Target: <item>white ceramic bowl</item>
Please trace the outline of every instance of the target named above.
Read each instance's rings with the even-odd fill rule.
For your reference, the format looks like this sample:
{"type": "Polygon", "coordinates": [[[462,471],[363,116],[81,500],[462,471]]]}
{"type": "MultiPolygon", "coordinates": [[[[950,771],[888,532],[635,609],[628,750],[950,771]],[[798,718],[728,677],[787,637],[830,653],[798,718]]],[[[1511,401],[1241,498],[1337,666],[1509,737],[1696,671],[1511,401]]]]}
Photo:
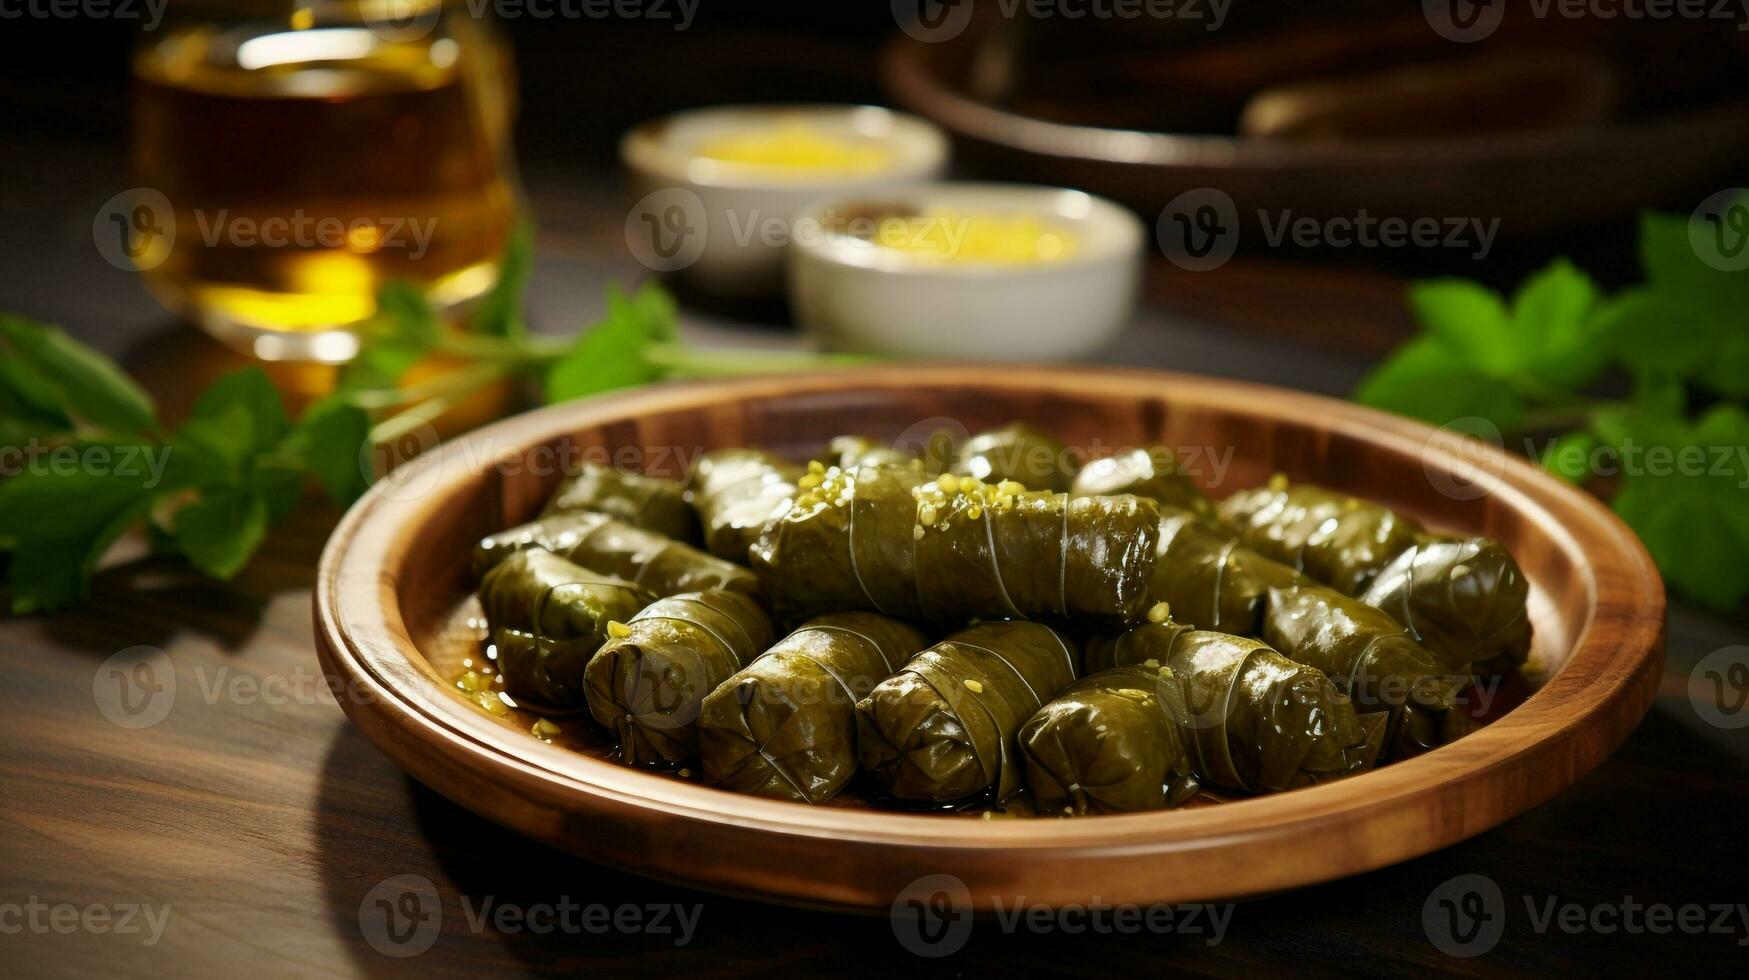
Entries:
{"type": "Polygon", "coordinates": [[[933,207],[971,214],[1032,215],[1067,232],[1076,242],[1075,251],[1061,260],[1020,263],[932,262],[846,234],[798,234],[790,250],[789,290],[792,310],[799,323],[827,349],[901,356],[1014,360],[1045,360],[1090,354],[1110,343],[1133,315],[1139,290],[1145,234],[1139,219],[1117,204],[1078,191],[1036,186],[970,183],[937,183],[820,201],[798,216],[797,228],[820,227],[832,215],[892,208],[916,210],[933,207]]]}
{"type": "Polygon", "coordinates": [[[870,191],[942,176],[949,157],[949,143],[940,129],[922,119],[871,106],[745,105],[689,110],[638,125],[621,140],[621,159],[628,171],[636,203],[626,222],[627,241],[636,257],[652,269],[681,276],[696,288],[718,295],[738,297],[778,294],[782,289],[789,220],[805,205],[822,197],[870,191]],[[703,157],[698,148],[717,138],[792,123],[800,124],[817,133],[883,149],[889,155],[885,167],[865,173],[799,170],[790,173],[703,157]]]}

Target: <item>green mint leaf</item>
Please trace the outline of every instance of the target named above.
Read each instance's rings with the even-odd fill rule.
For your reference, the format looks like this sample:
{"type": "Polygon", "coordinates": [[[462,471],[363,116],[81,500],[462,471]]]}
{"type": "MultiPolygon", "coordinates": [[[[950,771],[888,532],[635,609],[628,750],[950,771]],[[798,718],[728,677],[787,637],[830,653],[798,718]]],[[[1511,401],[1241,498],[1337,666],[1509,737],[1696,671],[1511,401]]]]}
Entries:
{"type": "Polygon", "coordinates": [[[425,357],[440,338],[442,325],[422,289],[409,283],[392,281],[382,285],[377,294],[377,313],[359,329],[360,349],[354,359],[342,370],[338,387],[345,390],[393,387],[415,363],[425,357]]]}
{"type": "Polygon", "coordinates": [[[1524,406],[1519,396],[1505,381],[1477,372],[1466,357],[1430,335],[1406,344],[1362,381],[1354,396],[1363,403],[1440,425],[1477,418],[1486,419],[1503,432],[1515,428],[1523,417],[1524,406]]]}
{"type": "Polygon", "coordinates": [[[1505,303],[1497,293],[1475,282],[1459,279],[1440,279],[1416,283],[1409,290],[1410,306],[1427,333],[1480,372],[1494,376],[1504,376],[1518,367],[1523,339],[1515,330],[1513,320],[1505,303]]]}
{"type": "Polygon", "coordinates": [[[282,453],[261,456],[249,476],[248,485],[265,502],[270,523],[276,523],[289,515],[301,500],[305,471],[298,458],[282,453]]]}
{"type": "Polygon", "coordinates": [[[662,369],[651,363],[646,355],[652,345],[672,340],[678,333],[672,302],[658,286],[646,285],[631,299],[611,285],[608,290],[608,310],[606,318],[581,336],[575,345],[548,372],[545,389],[546,401],[554,403],[606,391],[648,383],[662,378],[662,369]]]}
{"type": "MultiPolygon", "coordinates": [[[[643,330],[652,343],[665,343],[678,341],[679,335],[677,310],[672,296],[652,279],[644,283],[631,298],[629,303],[632,314],[641,321],[643,330]]],[[[609,292],[610,307],[618,296],[618,290],[610,285],[609,292]]]]}
{"type": "Polygon", "coordinates": [[[11,360],[25,370],[7,372],[10,388],[41,409],[51,409],[94,428],[119,436],[129,436],[157,430],[156,409],[150,396],[108,358],[58,329],[14,316],[0,314],[0,359],[11,360]],[[27,385],[28,392],[18,387],[19,375],[27,371],[42,383],[27,385]]]}
{"type": "Polygon", "coordinates": [[[220,378],[198,398],[191,413],[191,419],[235,422],[239,413],[247,420],[247,426],[228,435],[238,440],[241,455],[248,456],[273,448],[285,437],[290,427],[281,395],[264,371],[252,366],[220,378]]]}
{"type": "Polygon", "coordinates": [[[1591,457],[1598,444],[1596,437],[1588,431],[1581,430],[1567,433],[1559,437],[1544,450],[1540,461],[1546,470],[1574,483],[1583,483],[1592,476],[1591,457]]]}
{"type": "Polygon", "coordinates": [[[1647,374],[1686,376],[1703,369],[1707,362],[1717,356],[1720,340],[1720,323],[1689,304],[1680,302],[1665,293],[1641,287],[1627,290],[1607,301],[1599,308],[1597,319],[1600,333],[1607,337],[1607,345],[1624,368],[1636,375],[1647,374]]]}
{"type": "Polygon", "coordinates": [[[1512,321],[1520,352],[1515,369],[1561,388],[1579,388],[1595,380],[1607,363],[1610,350],[1603,340],[1607,326],[1593,315],[1600,295],[1591,278],[1563,257],[1541,270],[1520,288],[1513,300],[1512,321]]]}
{"type": "Polygon", "coordinates": [[[1749,275],[1718,269],[1704,262],[1692,235],[1704,238],[1716,233],[1710,226],[1692,223],[1692,215],[1646,212],[1640,218],[1640,256],[1643,272],[1649,286],[1674,298],[1685,299],[1713,315],[1729,322],[1739,320],[1749,299],[1749,275]]]}
{"type": "Polygon", "coordinates": [[[1712,391],[1737,399],[1749,399],[1749,332],[1745,332],[1740,321],[1730,336],[1722,340],[1717,349],[1706,360],[1699,381],[1712,391]]]}
{"type": "Polygon", "coordinates": [[[74,423],[63,408],[64,401],[57,386],[22,358],[0,356],[0,446],[24,446],[32,439],[45,439],[73,432],[74,423]]]}
{"type": "Polygon", "coordinates": [[[1612,505],[1642,539],[1674,592],[1719,609],[1732,609],[1749,595],[1749,567],[1739,557],[1749,546],[1749,418],[1738,405],[1719,405],[1696,424],[1684,419],[1680,386],[1670,382],[1642,385],[1629,403],[1596,414],[1598,436],[1614,447],[1622,484],[1612,505]]]}
{"type": "Polygon", "coordinates": [[[522,311],[522,301],[532,269],[533,229],[525,217],[515,223],[499,263],[498,280],[482,299],[469,321],[469,329],[476,333],[509,338],[526,337],[527,330],[522,311]]]}
{"type": "Polygon", "coordinates": [[[283,445],[282,450],[296,457],[316,479],[330,499],[342,505],[349,504],[364,492],[370,482],[362,462],[372,423],[367,413],[336,396],[330,396],[310,406],[283,445]]]}
{"type": "Polygon", "coordinates": [[[264,538],[269,522],[269,506],[260,493],[230,488],[205,491],[200,499],[177,509],[173,519],[173,531],[178,548],[196,568],[216,578],[229,579],[244,565],[264,538]]]}
{"type": "Polygon", "coordinates": [[[214,409],[211,414],[191,418],[178,428],[171,440],[172,462],[182,483],[201,486],[240,483],[253,460],[253,443],[257,424],[245,405],[232,404],[214,409]]]}
{"type": "Polygon", "coordinates": [[[1722,404],[1710,411],[1696,426],[1696,442],[1706,448],[1709,455],[1709,488],[1725,523],[1736,534],[1739,554],[1749,551],[1749,415],[1741,405],[1722,404]]]}
{"type": "Polygon", "coordinates": [[[1749,592],[1749,566],[1738,560],[1743,546],[1732,534],[1721,533],[1720,517],[1706,485],[1693,478],[1647,475],[1625,475],[1612,505],[1646,545],[1670,587],[1679,593],[1718,609],[1733,609],[1749,592]]]}
{"type": "MultiPolygon", "coordinates": [[[[0,540],[11,554],[7,568],[12,612],[22,614],[58,609],[81,601],[88,595],[88,582],[98,560],[124,530],[144,517],[156,493],[148,467],[113,465],[102,467],[83,466],[72,470],[32,469],[0,482],[0,540]]],[[[159,447],[135,444],[135,452],[158,451],[159,447]]]]}

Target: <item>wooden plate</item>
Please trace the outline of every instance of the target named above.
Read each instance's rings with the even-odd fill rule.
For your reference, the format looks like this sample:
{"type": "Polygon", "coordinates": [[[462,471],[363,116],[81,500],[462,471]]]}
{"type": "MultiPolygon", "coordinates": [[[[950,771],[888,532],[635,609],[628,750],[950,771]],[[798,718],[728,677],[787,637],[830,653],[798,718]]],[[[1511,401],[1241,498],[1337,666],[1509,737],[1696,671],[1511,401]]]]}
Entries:
{"type": "Polygon", "coordinates": [[[1252,385],[1178,374],[1092,369],[905,365],[842,373],[666,386],[558,406],[510,419],[429,452],[380,483],[347,514],[323,552],[314,604],[319,651],[346,711],[362,731],[411,775],[468,808],[552,845],[620,867],[725,892],[829,906],[886,910],[916,878],[939,873],[960,878],[975,903],[1173,902],[1248,896],[1356,873],[1420,855],[1483,831],[1559,792],[1613,751],[1646,712],[1661,672],[1664,602],[1661,581],[1637,538],[1597,501],[1499,450],[1338,401],[1252,385]],[[1157,443],[1203,453],[1204,473],[1229,490],[1280,471],[1378,498],[1439,526],[1497,537],[1518,557],[1532,584],[1532,611],[1546,682],[1524,703],[1484,729],[1423,756],[1335,784],[1189,810],[1065,820],[1005,819],[823,807],[755,799],[637,770],[542,742],[466,702],[437,664],[452,655],[470,600],[466,556],[479,536],[529,518],[559,478],[558,464],[585,451],[614,451],[613,461],[673,473],[702,449],[758,443],[801,456],[845,431],[910,439],[955,424],[975,430],[1019,418],[1049,427],[1074,446],[1095,449],[1157,443]]]}

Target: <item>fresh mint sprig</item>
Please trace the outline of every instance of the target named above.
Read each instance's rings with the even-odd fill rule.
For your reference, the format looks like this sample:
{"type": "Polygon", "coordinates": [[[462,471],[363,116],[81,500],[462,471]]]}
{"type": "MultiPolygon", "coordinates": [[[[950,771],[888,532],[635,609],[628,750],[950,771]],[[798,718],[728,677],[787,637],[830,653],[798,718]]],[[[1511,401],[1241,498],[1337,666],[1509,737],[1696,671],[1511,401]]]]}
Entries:
{"type": "Polygon", "coordinates": [[[0,449],[19,471],[0,479],[0,553],[4,553],[11,609],[16,613],[47,611],[82,602],[97,563],[121,535],[144,526],[157,549],[180,556],[205,574],[228,579],[246,564],[274,524],[296,508],[309,481],[340,505],[352,502],[372,481],[373,447],[436,421],[486,388],[509,384],[533,388],[549,403],[670,378],[767,373],[856,363],[864,358],[792,352],[699,350],[680,340],[674,303],[658,285],[646,283],[628,296],[610,286],[604,319],[573,336],[544,336],[529,332],[521,299],[533,267],[531,231],[525,223],[516,229],[500,262],[500,280],[459,326],[446,325],[417,286],[390,282],[377,293],[378,312],[358,329],[361,350],[338,374],[335,389],[293,419],[266,373],[253,366],[219,379],[198,398],[188,418],[173,429],[163,422],[150,395],[109,359],[55,327],[0,314],[0,449]],[[409,371],[422,363],[446,367],[409,381],[409,371]]]}
{"type": "MultiPolygon", "coordinates": [[[[1639,222],[1639,256],[1645,282],[1608,296],[1565,258],[1536,273],[1509,300],[1477,283],[1451,279],[1417,283],[1408,297],[1423,330],[1363,380],[1354,396],[1362,402],[1443,425],[1472,426],[1481,419],[1508,437],[1550,435],[1539,458],[1550,471],[1612,494],[1612,506],[1642,539],[1675,592],[1720,610],[1736,609],[1749,595],[1749,359],[1749,272],[1726,271],[1706,262],[1692,241],[1690,216],[1648,213],[1639,222]],[[1627,398],[1599,398],[1593,392],[1608,377],[1625,377],[1632,390],[1627,398]]],[[[1727,205],[1749,214],[1749,197],[1727,205]]]]}

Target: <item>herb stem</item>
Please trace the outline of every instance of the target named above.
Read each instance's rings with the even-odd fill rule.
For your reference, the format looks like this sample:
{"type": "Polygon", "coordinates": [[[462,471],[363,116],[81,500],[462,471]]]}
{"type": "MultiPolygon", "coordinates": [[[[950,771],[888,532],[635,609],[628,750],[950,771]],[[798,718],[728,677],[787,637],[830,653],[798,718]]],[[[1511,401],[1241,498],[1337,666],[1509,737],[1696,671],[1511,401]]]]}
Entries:
{"type": "Polygon", "coordinates": [[[434,346],[437,351],[465,358],[500,361],[520,366],[542,366],[557,360],[575,344],[576,337],[532,335],[517,339],[493,337],[475,334],[445,333],[434,346]]]}
{"type": "Polygon", "coordinates": [[[487,361],[437,375],[424,381],[404,387],[372,389],[355,392],[346,397],[360,408],[373,411],[421,402],[434,397],[458,391],[471,391],[501,378],[510,372],[512,366],[502,361],[487,361]]]}

